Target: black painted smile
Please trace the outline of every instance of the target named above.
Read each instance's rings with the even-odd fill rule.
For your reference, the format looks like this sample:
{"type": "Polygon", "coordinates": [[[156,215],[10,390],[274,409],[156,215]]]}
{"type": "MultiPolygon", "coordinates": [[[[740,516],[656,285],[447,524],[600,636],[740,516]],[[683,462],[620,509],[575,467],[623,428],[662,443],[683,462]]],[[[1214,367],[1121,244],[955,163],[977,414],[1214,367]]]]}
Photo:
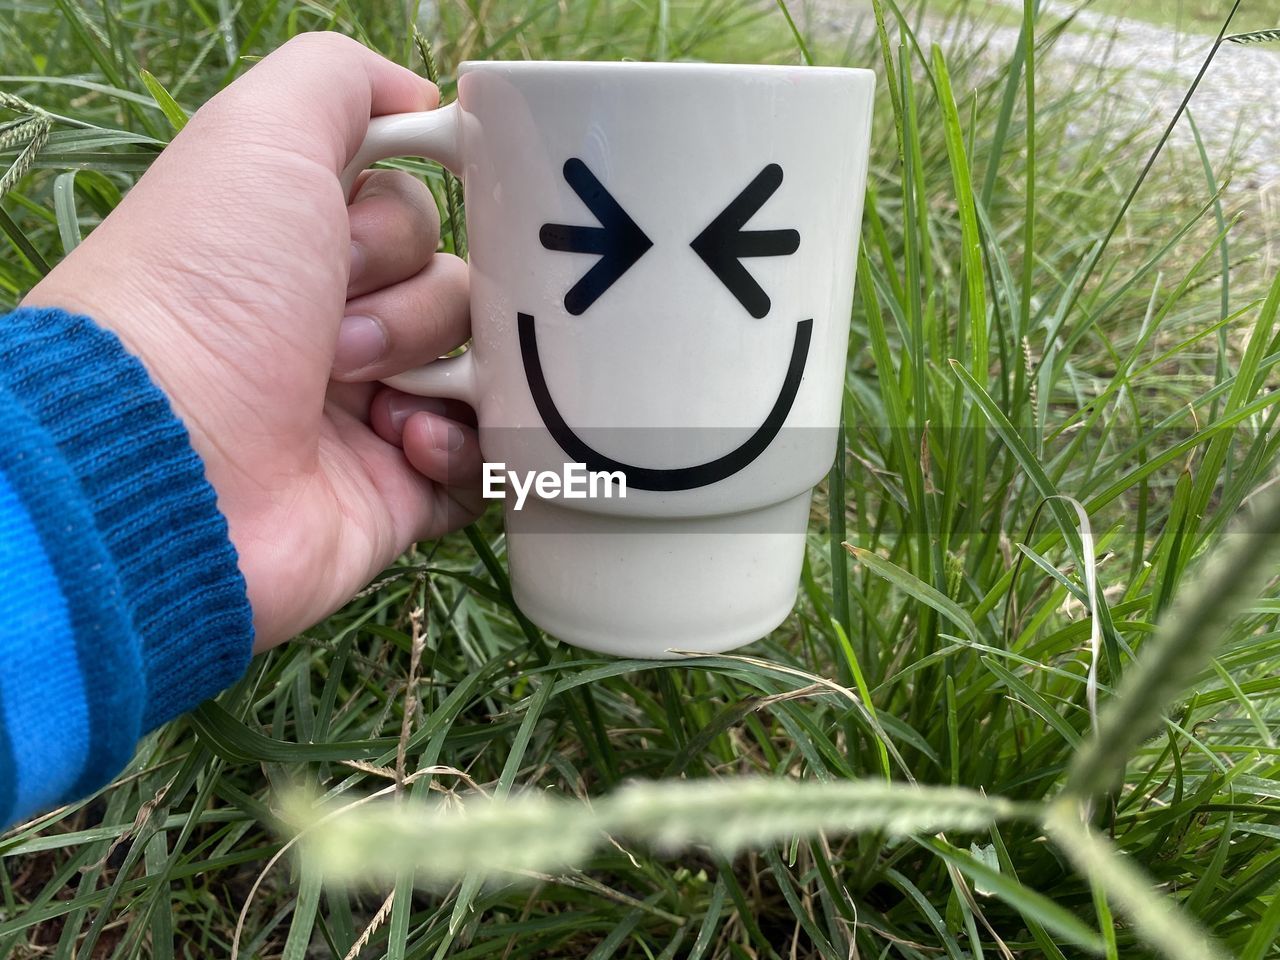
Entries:
{"type": "Polygon", "coordinates": [[[591,471],[622,471],[629,488],[653,491],[675,491],[692,489],[715,483],[742,470],[768,448],[780,431],[795,400],[807,360],[812,331],[812,318],[797,322],[793,346],[784,381],[772,408],[763,422],[747,440],[725,455],[700,464],[678,468],[660,469],[630,465],[601,454],[580,438],[563,418],[550,394],[539,356],[534,317],[520,312],[518,316],[518,331],[524,368],[535,404],[551,435],[573,462],[583,464],[591,471]]]}

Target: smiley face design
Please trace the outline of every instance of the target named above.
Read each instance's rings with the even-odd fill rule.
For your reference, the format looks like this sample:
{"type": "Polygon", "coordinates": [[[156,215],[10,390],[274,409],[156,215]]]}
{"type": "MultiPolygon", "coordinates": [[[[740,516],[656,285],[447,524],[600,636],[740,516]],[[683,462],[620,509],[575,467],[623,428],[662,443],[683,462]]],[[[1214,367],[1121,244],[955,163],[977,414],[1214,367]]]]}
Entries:
{"type": "MultiPolygon", "coordinates": [[[[800,387],[812,337],[813,319],[798,320],[783,385],[766,417],[746,440],[723,456],[693,465],[661,469],[628,464],[603,454],[584,441],[566,421],[554,401],[539,356],[535,320],[531,314],[518,313],[518,333],[523,366],[535,405],[552,437],[573,462],[584,464],[589,471],[623,471],[629,488],[667,492],[693,489],[715,483],[743,470],[769,447],[785,423],[800,387]]],[[[564,307],[571,316],[583,316],[654,244],[580,158],[570,158],[563,166],[564,179],[599,222],[598,227],[547,223],[540,230],[541,245],[551,251],[597,255],[598,259],[564,296],[564,307]]],[[[746,258],[788,256],[797,251],[801,237],[795,229],[745,230],[745,225],[779,188],[784,175],[780,165],[771,162],[688,244],[753,319],[764,319],[772,305],[766,292],[741,262],[746,258]]]]}

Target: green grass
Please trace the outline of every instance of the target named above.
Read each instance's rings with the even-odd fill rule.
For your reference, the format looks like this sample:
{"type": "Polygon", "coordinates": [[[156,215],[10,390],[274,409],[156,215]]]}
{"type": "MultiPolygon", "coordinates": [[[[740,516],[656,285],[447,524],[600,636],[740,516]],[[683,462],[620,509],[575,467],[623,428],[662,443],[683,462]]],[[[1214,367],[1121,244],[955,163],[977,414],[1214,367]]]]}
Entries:
{"type": "MultiPolygon", "coordinates": [[[[1141,21],[1187,33],[1216,34],[1232,4],[1223,0],[1057,0],[1054,9],[1059,15],[1078,10],[1108,18],[1121,18],[1141,21]]],[[[1021,21],[1016,2],[1012,4],[999,0],[918,0],[917,6],[930,14],[977,16],[986,21],[1015,26],[1021,21]]],[[[1233,33],[1239,33],[1280,28],[1280,10],[1258,0],[1245,0],[1233,20],[1233,33]]]]}
{"type": "MultiPolygon", "coordinates": [[[[376,587],[295,642],[260,659],[221,700],[148,736],[130,767],[101,794],[0,836],[0,956],[198,956],[285,957],[500,958],[1009,957],[1280,956],[1280,752],[1273,738],[1280,711],[1280,608],[1270,562],[1275,506],[1254,495],[1276,474],[1277,295],[1223,185],[1229,158],[1191,153],[1161,156],[1126,209],[1125,203],[1161,133],[1109,119],[1105,72],[1034,83],[1061,26],[1047,15],[1022,21],[1033,41],[993,71],[989,53],[901,46],[888,9],[889,35],[805,36],[815,61],[876,66],[881,88],[847,379],[843,457],[816,498],[800,606],[781,629],[739,654],[664,665],[593,657],[549,641],[511,610],[498,517],[409,555],[376,587]],[[284,856],[300,791],[337,806],[388,788],[429,809],[355,838],[403,854],[393,875],[322,884],[318,858],[284,856]],[[485,793],[515,804],[477,822],[434,811],[431,795],[485,793]],[[628,787],[628,781],[747,777],[807,782],[719,788],[628,787]],[[1243,513],[1272,536],[1229,534],[1243,513]],[[1090,706],[1090,662],[1096,662],[1097,719],[1090,706]],[[558,798],[543,805],[522,796],[530,787],[558,798]]],[[[2,143],[1,166],[50,129],[32,165],[0,201],[0,300],[12,302],[106,213],[188,113],[294,31],[333,27],[421,69],[404,8],[396,3],[146,2],[101,6],[77,0],[0,0],[0,88],[48,112],[2,143]]],[[[799,62],[798,45],[779,11],[722,0],[468,1],[447,3],[429,35],[444,87],[462,57],[654,57],[799,62]]],[[[425,174],[450,206],[438,167],[406,163],[425,174]]]]}
{"type": "MultiPolygon", "coordinates": [[[[1097,0],[1089,8],[1100,13],[1142,20],[1183,31],[1216,34],[1230,5],[1219,0],[1097,0]]],[[[1246,0],[1242,5],[1234,25],[1235,32],[1280,28],[1280,10],[1262,2],[1246,0]]]]}

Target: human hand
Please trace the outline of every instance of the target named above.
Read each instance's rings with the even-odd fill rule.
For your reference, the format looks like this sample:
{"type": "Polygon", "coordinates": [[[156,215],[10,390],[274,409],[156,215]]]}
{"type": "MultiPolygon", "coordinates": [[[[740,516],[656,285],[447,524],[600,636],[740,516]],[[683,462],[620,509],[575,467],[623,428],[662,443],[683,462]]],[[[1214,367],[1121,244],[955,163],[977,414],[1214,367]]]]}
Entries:
{"type": "Polygon", "coordinates": [[[337,34],[305,34],[282,46],[201,108],[109,217],[26,297],[26,306],[55,306],[85,314],[116,333],[167,395],[187,428],[227,519],[253,610],[257,650],[275,645],[335,610],[416,540],[437,537],[472,520],[484,509],[479,490],[480,457],[473,416],[458,403],[407,396],[375,382],[438,357],[469,337],[467,270],[461,259],[437,253],[439,217],[427,187],[403,172],[366,173],[349,209],[337,176],[358,149],[371,116],[432,109],[439,99],[435,86],[337,34]]]}

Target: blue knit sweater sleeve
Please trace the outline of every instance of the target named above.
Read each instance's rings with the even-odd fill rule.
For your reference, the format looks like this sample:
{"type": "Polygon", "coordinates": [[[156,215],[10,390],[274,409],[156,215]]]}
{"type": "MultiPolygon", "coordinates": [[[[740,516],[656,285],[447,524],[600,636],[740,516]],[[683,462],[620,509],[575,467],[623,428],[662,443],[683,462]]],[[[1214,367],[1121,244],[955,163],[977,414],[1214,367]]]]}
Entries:
{"type": "Polygon", "coordinates": [[[140,735],[213,695],[243,674],[252,646],[251,612],[225,521],[182,423],[141,365],[114,336],[86,318],[53,309],[21,309],[0,317],[0,827],[100,788],[126,764],[140,735]]]}

